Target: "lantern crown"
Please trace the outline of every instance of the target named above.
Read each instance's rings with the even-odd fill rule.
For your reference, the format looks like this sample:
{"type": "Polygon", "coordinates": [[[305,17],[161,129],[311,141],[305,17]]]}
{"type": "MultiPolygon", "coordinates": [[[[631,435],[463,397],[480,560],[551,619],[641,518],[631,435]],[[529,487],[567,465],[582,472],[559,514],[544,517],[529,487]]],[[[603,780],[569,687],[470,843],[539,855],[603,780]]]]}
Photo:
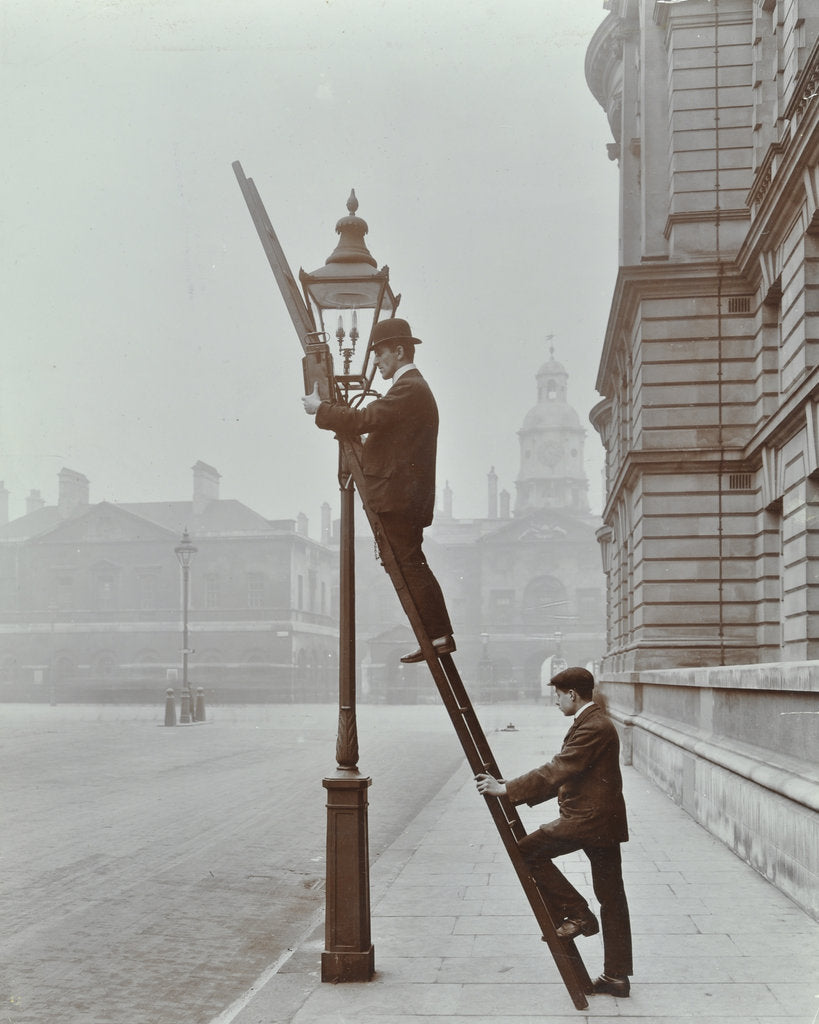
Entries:
{"type": "Polygon", "coordinates": [[[368,231],[368,226],[366,221],[356,215],[359,204],[353,188],[346,203],[348,215],[339,219],[335,229],[340,238],[336,247],[325,262],[327,265],[337,263],[365,263],[373,267],[377,267],[377,262],[368,249],[364,239],[368,231]]]}
{"type": "Polygon", "coordinates": [[[186,527],[183,532],[180,544],[176,546],[174,550],[180,565],[184,569],[188,569],[198,549],[191,541],[186,527]]]}

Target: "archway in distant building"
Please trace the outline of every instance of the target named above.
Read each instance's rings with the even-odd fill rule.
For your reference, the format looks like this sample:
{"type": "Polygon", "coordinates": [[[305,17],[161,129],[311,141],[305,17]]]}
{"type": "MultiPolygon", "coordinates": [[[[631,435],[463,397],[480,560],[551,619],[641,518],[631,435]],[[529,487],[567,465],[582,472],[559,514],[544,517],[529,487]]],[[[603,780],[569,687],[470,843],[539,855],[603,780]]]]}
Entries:
{"type": "Polygon", "coordinates": [[[72,678],[76,673],[76,666],[72,657],[66,654],[59,654],[55,657],[54,666],[54,673],[56,682],[72,678]]]}
{"type": "Polygon", "coordinates": [[[522,601],[522,615],[525,625],[536,627],[545,631],[556,627],[568,613],[568,592],[559,579],[550,575],[542,575],[531,580],[525,588],[522,601]]]}

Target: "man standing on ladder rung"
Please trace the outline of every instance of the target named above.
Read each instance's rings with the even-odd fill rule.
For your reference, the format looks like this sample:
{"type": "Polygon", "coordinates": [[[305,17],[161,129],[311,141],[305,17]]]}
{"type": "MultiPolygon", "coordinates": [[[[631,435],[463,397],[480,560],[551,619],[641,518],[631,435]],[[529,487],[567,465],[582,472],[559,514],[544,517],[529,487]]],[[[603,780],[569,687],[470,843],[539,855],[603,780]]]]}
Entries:
{"type": "Polygon", "coordinates": [[[497,780],[485,773],[475,776],[479,793],[491,796],[507,796],[512,803],[534,805],[557,796],[560,817],[521,839],[518,847],[543,896],[559,937],[568,940],[597,933],[600,928],[585,899],[569,882],[553,863],[553,858],[582,849],[590,861],[594,893],[600,904],[604,953],[604,973],[593,982],[594,993],[628,997],[632,970],[632,945],[629,912],[622,877],[620,844],[629,840],[619,761],[620,745],[616,728],[600,706],[592,701],[594,678],[586,669],[571,666],[551,678],[558,709],[574,721],[559,752],[549,763],[511,780],[497,780]]]}
{"type": "MultiPolygon", "coordinates": [[[[377,514],[436,655],[451,654],[456,650],[453,631],[441,589],[422,552],[423,529],[432,522],[435,498],[435,478],[438,424],[438,410],[430,388],[414,364],[414,350],[420,339],[414,338],[407,320],[391,318],[375,323],[370,342],[375,364],[384,379],[393,381],[387,394],[360,410],[320,400],[317,384],[312,393],[302,399],[307,414],[315,415],[317,426],[352,438],[367,434],[363,447],[363,470],[367,492],[361,496],[369,509],[377,514]]],[[[399,659],[406,664],[425,660],[421,648],[399,659]]]]}

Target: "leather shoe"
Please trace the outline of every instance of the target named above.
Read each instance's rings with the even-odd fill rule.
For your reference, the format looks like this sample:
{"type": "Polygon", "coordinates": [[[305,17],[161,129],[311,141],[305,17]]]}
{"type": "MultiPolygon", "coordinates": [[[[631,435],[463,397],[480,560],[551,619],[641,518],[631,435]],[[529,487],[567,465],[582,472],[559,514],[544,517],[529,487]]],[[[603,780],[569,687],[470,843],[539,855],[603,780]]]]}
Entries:
{"type": "Polygon", "coordinates": [[[625,998],[629,997],[630,989],[629,977],[612,977],[602,974],[592,984],[592,990],[593,994],[606,994],[621,998],[625,998]]]}
{"type": "Polygon", "coordinates": [[[556,930],[557,935],[562,939],[573,939],[581,934],[584,936],[591,936],[599,932],[599,924],[595,916],[589,912],[578,918],[567,918],[556,930]]]}
{"type": "MultiPolygon", "coordinates": [[[[433,643],[433,649],[438,657],[448,654],[453,654],[456,650],[456,645],[453,637],[450,635],[443,639],[442,643],[433,643]]],[[[420,648],[415,651],[400,658],[401,663],[408,664],[419,663],[426,660],[423,652],[420,648]]]]}

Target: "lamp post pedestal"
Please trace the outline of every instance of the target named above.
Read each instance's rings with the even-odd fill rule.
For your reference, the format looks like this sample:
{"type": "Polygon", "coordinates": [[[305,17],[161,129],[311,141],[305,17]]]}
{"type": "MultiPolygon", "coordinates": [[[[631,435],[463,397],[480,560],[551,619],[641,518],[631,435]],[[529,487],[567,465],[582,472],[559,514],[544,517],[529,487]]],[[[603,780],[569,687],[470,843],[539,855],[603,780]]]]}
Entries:
{"type": "Polygon", "coordinates": [[[374,948],[371,941],[368,847],[368,790],[372,779],[363,776],[355,769],[338,769],[334,776],[324,778],[323,785],[327,792],[327,875],[325,933],[325,948],[321,960],[321,978],[323,982],[354,982],[369,981],[374,973],[374,948]]]}
{"type": "Polygon", "coordinates": [[[191,724],[192,720],[191,705],[190,691],[188,687],[183,685],[180,708],[180,716],[179,720],[180,724],[191,724]]]}

